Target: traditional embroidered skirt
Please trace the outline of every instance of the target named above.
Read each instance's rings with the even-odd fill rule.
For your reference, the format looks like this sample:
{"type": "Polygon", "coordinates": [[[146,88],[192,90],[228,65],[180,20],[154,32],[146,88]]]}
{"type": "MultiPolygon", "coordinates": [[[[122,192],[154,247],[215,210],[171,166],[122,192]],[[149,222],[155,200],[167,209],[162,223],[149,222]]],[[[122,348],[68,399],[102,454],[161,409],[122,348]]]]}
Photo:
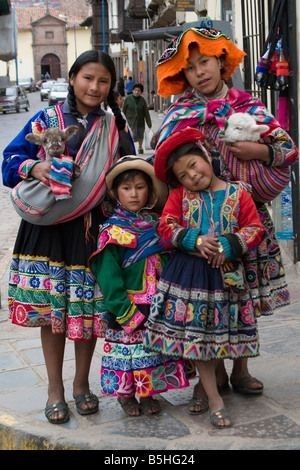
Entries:
{"type": "Polygon", "coordinates": [[[160,351],[166,355],[194,360],[204,360],[246,357],[253,357],[258,355],[259,347],[255,313],[248,289],[236,293],[231,289],[224,289],[222,276],[220,270],[211,268],[204,259],[178,252],[172,258],[164,270],[158,284],[157,292],[152,301],[150,316],[146,325],[145,340],[145,347],[155,351],[160,351]]]}
{"type": "Polygon", "coordinates": [[[38,226],[22,221],[19,230],[14,249],[10,271],[8,300],[11,322],[18,325],[31,327],[51,325],[53,333],[64,333],[70,340],[89,340],[94,336],[103,336],[103,326],[99,315],[100,309],[99,291],[95,283],[95,279],[88,266],[88,260],[91,253],[95,250],[98,228],[101,218],[100,208],[96,208],[87,216],[83,216],[67,223],[50,226],[38,226]],[[91,225],[87,233],[85,219],[91,215],[91,225]]]}
{"type": "Polygon", "coordinates": [[[189,385],[185,372],[185,367],[182,360],[171,359],[167,358],[156,352],[146,351],[143,345],[143,341],[144,331],[140,329],[127,336],[122,329],[107,328],[105,336],[106,340],[103,346],[103,351],[101,367],[101,387],[104,394],[114,396],[136,396],[142,398],[165,392],[171,389],[185,387],[189,385]]]}
{"type": "Polygon", "coordinates": [[[282,260],[279,243],[276,238],[274,225],[272,221],[266,205],[262,205],[257,208],[262,222],[266,228],[266,232],[262,241],[257,248],[250,250],[248,254],[244,256],[244,263],[247,281],[250,288],[257,318],[263,315],[272,315],[275,309],[280,308],[290,303],[290,297],[285,276],[285,272],[282,260]]]}

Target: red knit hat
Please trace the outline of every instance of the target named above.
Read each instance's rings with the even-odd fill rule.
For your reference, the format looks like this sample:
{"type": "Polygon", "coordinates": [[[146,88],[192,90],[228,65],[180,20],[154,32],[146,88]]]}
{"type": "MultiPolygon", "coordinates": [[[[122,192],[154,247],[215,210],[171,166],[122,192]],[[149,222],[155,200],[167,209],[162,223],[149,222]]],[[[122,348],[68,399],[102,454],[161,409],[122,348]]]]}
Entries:
{"type": "Polygon", "coordinates": [[[202,132],[195,128],[189,127],[188,127],[176,132],[162,142],[155,152],[154,168],[155,174],[157,178],[164,182],[167,182],[167,166],[168,160],[172,153],[178,148],[185,144],[189,143],[194,144],[199,147],[208,161],[210,161],[210,157],[206,149],[203,144],[205,138],[202,132]]]}

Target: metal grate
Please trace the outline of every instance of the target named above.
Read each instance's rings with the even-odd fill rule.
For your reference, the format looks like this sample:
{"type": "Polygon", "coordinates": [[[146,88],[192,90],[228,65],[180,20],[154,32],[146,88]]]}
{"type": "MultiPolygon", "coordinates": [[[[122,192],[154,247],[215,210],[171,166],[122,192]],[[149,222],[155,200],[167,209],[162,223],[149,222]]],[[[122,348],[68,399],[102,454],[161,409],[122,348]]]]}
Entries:
{"type": "MultiPolygon", "coordinates": [[[[241,0],[243,37],[243,47],[247,55],[244,62],[245,66],[244,77],[244,81],[245,89],[254,95],[258,96],[266,105],[273,115],[276,115],[276,104],[277,92],[261,89],[257,85],[254,77],[257,63],[262,54],[265,41],[269,31],[269,22],[272,11],[273,4],[273,0],[241,0]]],[[[295,0],[287,1],[289,34],[288,41],[291,47],[289,47],[289,63],[293,78],[290,82],[289,87],[290,119],[292,124],[289,133],[298,146],[298,109],[297,86],[299,73],[298,68],[297,48],[295,45],[297,40],[296,29],[296,4],[295,0]]],[[[294,244],[294,261],[300,261],[300,219],[297,215],[300,211],[299,168],[299,163],[295,163],[292,169],[292,176],[291,180],[292,184],[293,200],[294,226],[295,237],[294,244]]]]}

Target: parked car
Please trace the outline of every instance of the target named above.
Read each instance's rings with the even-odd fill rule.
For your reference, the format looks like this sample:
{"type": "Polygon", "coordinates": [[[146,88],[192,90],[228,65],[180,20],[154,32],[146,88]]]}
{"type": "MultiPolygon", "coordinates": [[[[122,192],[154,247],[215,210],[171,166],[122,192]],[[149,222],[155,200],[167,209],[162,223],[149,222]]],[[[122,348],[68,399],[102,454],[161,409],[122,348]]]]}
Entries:
{"type": "Polygon", "coordinates": [[[24,89],[21,86],[14,85],[3,88],[0,88],[0,112],[5,113],[9,111],[13,111],[19,113],[23,109],[28,112],[30,108],[30,104],[28,98],[24,89]]]}
{"type": "Polygon", "coordinates": [[[49,80],[51,81],[46,81],[41,83],[40,92],[40,97],[41,101],[46,100],[48,99],[49,93],[50,90],[53,85],[53,84],[57,83],[53,80],[49,80]]]}
{"type": "Polygon", "coordinates": [[[32,77],[28,78],[21,78],[18,80],[18,84],[23,87],[26,91],[31,92],[37,91],[36,90],[36,84],[32,77]]]}
{"type": "Polygon", "coordinates": [[[53,105],[57,103],[59,101],[63,101],[66,99],[68,92],[68,83],[60,82],[61,83],[57,83],[53,85],[49,93],[48,100],[49,105],[53,105]]]}

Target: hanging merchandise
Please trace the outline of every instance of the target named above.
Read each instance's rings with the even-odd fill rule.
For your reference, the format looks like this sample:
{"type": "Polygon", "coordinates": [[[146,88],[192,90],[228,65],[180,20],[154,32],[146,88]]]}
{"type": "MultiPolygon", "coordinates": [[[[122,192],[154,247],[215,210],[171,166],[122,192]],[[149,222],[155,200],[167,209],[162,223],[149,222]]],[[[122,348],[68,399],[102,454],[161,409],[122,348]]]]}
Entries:
{"type": "Polygon", "coordinates": [[[286,90],[280,91],[277,101],[276,106],[276,117],[280,124],[282,128],[289,132],[290,130],[290,121],[289,104],[289,100],[287,88],[286,90]]]}
{"type": "Polygon", "coordinates": [[[288,87],[289,67],[288,63],[285,57],[282,44],[282,39],[280,39],[277,44],[279,52],[279,60],[276,60],[275,65],[275,69],[276,79],[275,84],[274,86],[276,90],[284,90],[288,87]]]}
{"type": "Polygon", "coordinates": [[[274,202],[273,206],[275,227],[276,227],[276,235],[277,239],[282,240],[294,240],[293,221],[292,199],[292,195],[291,182],[289,185],[285,188],[274,202]]]}
{"type": "Polygon", "coordinates": [[[269,45],[267,49],[267,50],[260,59],[256,67],[255,80],[259,86],[263,88],[267,88],[268,87],[269,73],[269,64],[270,66],[269,59],[269,49],[270,51],[269,45]]]}
{"type": "MultiPolygon", "coordinates": [[[[288,22],[287,13],[288,9],[287,0],[275,0],[271,17],[269,33],[264,46],[262,55],[257,65],[256,69],[255,80],[261,88],[277,91],[276,112],[276,116],[282,128],[288,131],[290,127],[289,110],[289,77],[290,73],[288,60],[289,56],[288,51],[288,22]]],[[[272,216],[274,221],[276,236],[279,240],[289,241],[294,239],[292,188],[291,181],[279,196],[272,201],[272,216]]]]}
{"type": "Polygon", "coordinates": [[[288,86],[288,78],[290,73],[288,61],[287,38],[288,29],[287,14],[287,0],[275,0],[270,25],[269,35],[266,40],[263,53],[256,67],[255,80],[260,87],[280,91],[285,90],[288,86]]]}

